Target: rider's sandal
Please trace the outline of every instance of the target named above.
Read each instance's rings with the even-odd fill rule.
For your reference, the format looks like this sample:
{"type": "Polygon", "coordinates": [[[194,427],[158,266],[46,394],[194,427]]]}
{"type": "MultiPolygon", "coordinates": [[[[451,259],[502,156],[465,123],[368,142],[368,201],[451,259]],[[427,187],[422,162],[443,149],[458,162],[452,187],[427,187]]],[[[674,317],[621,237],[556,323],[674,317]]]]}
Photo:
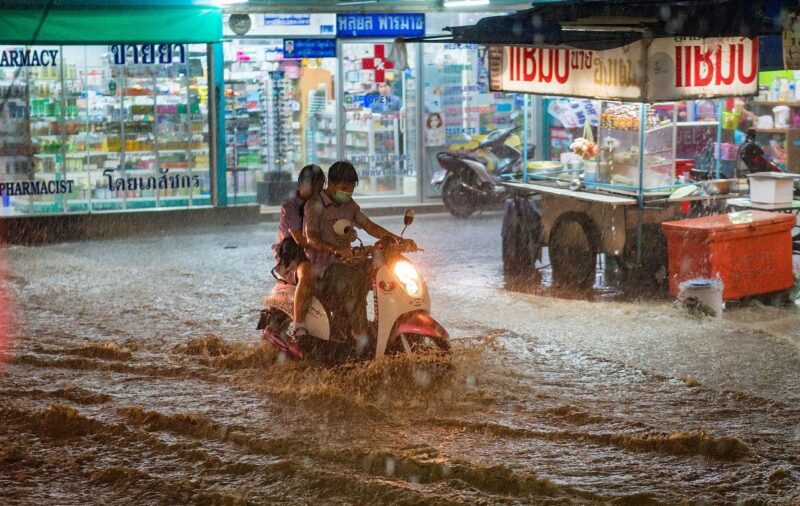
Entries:
{"type": "Polygon", "coordinates": [[[310,335],[305,327],[300,327],[294,329],[289,335],[291,341],[295,344],[297,344],[299,338],[306,337],[310,335]]]}

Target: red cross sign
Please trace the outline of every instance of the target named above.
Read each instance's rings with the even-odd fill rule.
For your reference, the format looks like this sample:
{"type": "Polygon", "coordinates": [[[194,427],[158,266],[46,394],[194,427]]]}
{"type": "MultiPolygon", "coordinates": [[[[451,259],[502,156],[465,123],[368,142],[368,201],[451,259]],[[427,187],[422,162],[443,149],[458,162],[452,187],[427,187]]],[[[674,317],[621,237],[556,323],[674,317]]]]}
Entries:
{"type": "Polygon", "coordinates": [[[374,70],[375,82],[385,82],[385,69],[394,69],[394,64],[392,61],[385,58],[385,46],[382,44],[376,44],[374,47],[374,56],[371,58],[362,58],[362,70],[374,70]]]}

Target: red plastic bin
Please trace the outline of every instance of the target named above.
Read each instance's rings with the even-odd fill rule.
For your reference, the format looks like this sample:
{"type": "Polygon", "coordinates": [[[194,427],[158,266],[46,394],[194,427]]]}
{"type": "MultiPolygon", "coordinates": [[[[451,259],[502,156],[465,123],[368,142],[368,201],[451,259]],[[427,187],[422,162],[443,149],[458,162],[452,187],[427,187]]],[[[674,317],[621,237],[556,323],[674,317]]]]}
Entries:
{"type": "Polygon", "coordinates": [[[797,221],[794,215],[759,211],[749,211],[661,223],[668,243],[669,275],[669,291],[674,296],[678,295],[679,285],[684,281],[697,278],[720,278],[723,283],[723,299],[734,300],[748,296],[776,292],[790,288],[794,283],[792,260],[792,245],[791,230],[797,221]]]}

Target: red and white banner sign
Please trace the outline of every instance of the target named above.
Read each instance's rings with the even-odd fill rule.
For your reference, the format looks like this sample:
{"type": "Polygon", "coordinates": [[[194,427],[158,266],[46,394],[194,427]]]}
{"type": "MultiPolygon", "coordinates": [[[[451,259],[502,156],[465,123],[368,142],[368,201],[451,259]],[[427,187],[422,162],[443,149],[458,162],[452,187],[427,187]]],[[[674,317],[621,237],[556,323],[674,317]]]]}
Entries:
{"type": "Polygon", "coordinates": [[[619,48],[603,51],[595,51],[534,47],[491,46],[490,51],[491,90],[618,100],[656,102],[691,98],[756,95],[758,88],[758,43],[755,39],[737,38],[657,38],[647,47],[641,40],[619,48]]]}

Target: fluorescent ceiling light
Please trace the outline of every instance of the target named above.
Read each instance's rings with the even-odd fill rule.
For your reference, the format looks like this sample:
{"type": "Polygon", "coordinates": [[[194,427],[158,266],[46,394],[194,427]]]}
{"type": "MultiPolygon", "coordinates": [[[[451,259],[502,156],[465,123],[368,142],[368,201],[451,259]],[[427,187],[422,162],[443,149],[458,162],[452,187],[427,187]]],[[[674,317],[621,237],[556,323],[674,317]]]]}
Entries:
{"type": "Polygon", "coordinates": [[[359,0],[339,1],[337,0],[336,4],[340,6],[358,5],[367,4],[371,4],[376,3],[379,1],[377,0],[359,0]]]}
{"type": "Polygon", "coordinates": [[[446,8],[471,7],[484,6],[490,4],[490,0],[444,0],[443,6],[446,8]]]}
{"type": "Polygon", "coordinates": [[[237,4],[247,3],[248,0],[215,0],[212,2],[219,6],[227,6],[237,4]]]}

